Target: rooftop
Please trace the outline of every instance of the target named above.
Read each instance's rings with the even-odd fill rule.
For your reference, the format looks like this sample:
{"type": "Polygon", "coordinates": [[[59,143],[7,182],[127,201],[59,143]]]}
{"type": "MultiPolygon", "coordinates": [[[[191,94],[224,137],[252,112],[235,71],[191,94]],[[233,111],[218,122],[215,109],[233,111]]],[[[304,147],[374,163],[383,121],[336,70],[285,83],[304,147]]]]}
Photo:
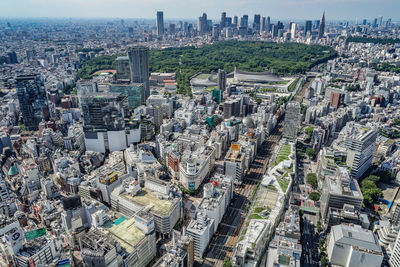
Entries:
{"type": "Polygon", "coordinates": [[[163,216],[168,215],[168,214],[171,210],[173,207],[176,200],[174,200],[160,199],[156,194],[145,188],[141,188],[143,189],[140,191],[135,195],[130,194],[126,192],[122,193],[120,196],[123,198],[140,206],[144,206],[145,207],[150,206],[153,213],[158,214],[163,216]]]}
{"type": "Polygon", "coordinates": [[[120,243],[121,247],[125,249],[127,253],[132,253],[136,247],[145,236],[135,225],[135,219],[133,218],[128,220],[123,221],[109,229],[109,232],[113,235],[114,239],[120,243]]]}

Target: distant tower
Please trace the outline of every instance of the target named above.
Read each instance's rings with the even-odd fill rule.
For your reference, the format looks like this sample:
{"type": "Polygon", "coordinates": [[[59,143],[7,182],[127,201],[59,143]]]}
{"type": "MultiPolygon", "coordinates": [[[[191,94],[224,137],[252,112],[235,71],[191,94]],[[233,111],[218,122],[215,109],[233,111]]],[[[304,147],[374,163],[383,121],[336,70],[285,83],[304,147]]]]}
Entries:
{"type": "Polygon", "coordinates": [[[226,23],[226,12],[222,12],[221,16],[220,27],[223,28],[227,26],[226,23]]]}
{"type": "Polygon", "coordinates": [[[200,35],[205,35],[207,32],[207,14],[205,13],[204,12],[202,16],[198,18],[198,31],[200,35]]]}
{"type": "Polygon", "coordinates": [[[262,17],[261,19],[260,32],[261,33],[265,31],[266,29],[266,17],[262,17]]]}
{"type": "Polygon", "coordinates": [[[312,29],[312,22],[311,20],[307,20],[305,24],[304,36],[307,36],[308,31],[311,35],[312,29]]]}
{"type": "Polygon", "coordinates": [[[319,24],[318,38],[323,38],[325,31],[325,12],[324,10],[323,15],[321,19],[320,26],[319,24]]]}
{"type": "Polygon", "coordinates": [[[266,24],[265,29],[268,34],[271,30],[271,21],[269,15],[266,20],[266,24]]]}
{"type": "Polygon", "coordinates": [[[296,36],[296,23],[294,22],[292,22],[290,28],[291,38],[295,38],[296,36]]]}
{"type": "Polygon", "coordinates": [[[158,11],[157,14],[156,24],[157,30],[157,35],[160,36],[164,35],[164,26],[163,13],[162,11],[158,11]]]}
{"type": "Polygon", "coordinates": [[[253,25],[253,31],[258,32],[260,31],[261,23],[261,16],[259,14],[255,14],[254,16],[253,25]]]}
{"type": "Polygon", "coordinates": [[[136,47],[132,47],[128,49],[128,54],[130,66],[131,74],[131,83],[143,83],[144,85],[143,87],[144,91],[142,94],[142,103],[145,103],[150,94],[149,83],[149,51],[148,47],[143,47],[140,46],[136,47]]]}

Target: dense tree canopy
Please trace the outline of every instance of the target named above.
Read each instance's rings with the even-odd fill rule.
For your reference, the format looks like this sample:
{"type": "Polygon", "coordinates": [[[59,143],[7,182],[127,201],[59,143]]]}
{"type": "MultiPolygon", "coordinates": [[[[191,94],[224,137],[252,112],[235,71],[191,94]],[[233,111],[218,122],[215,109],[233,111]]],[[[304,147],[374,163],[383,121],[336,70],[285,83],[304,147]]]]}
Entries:
{"type": "MultiPolygon", "coordinates": [[[[224,69],[228,72],[234,71],[234,66],[241,70],[250,71],[272,71],[277,74],[289,74],[304,73],[314,66],[324,62],[336,56],[337,52],[333,49],[329,47],[317,45],[310,45],[295,43],[283,43],[239,41],[226,41],[204,46],[200,48],[192,47],[169,48],[158,50],[156,49],[150,50],[149,63],[151,72],[175,72],[177,76],[177,80],[180,92],[188,93],[190,85],[189,82],[190,77],[199,72],[205,72],[216,71],[219,69],[224,69]]],[[[96,71],[102,69],[108,69],[112,67],[116,56],[100,56],[86,62],[78,74],[82,78],[86,78],[96,71]]]]}

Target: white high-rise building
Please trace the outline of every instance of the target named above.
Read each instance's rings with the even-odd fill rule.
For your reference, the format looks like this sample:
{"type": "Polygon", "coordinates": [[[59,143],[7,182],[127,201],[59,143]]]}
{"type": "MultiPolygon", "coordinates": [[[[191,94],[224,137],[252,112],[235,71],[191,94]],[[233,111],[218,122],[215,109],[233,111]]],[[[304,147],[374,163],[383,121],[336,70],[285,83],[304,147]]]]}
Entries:
{"type": "Polygon", "coordinates": [[[346,163],[351,169],[350,175],[357,179],[361,177],[364,173],[370,166],[372,162],[375,146],[377,134],[377,131],[372,128],[351,122],[346,125],[346,127],[341,131],[340,135],[343,135],[343,140],[342,147],[347,150],[347,158],[346,163]]]}
{"type": "Polygon", "coordinates": [[[297,24],[293,22],[292,24],[291,22],[291,30],[290,28],[291,37],[293,40],[296,36],[296,28],[297,24]]]}

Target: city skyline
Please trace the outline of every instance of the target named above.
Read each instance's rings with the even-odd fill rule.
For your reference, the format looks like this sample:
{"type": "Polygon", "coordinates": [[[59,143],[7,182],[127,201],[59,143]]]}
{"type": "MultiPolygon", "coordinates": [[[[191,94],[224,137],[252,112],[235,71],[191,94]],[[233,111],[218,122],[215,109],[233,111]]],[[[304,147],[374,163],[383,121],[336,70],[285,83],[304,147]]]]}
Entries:
{"type": "Polygon", "coordinates": [[[133,1],[123,0],[112,1],[98,0],[74,0],[70,1],[62,0],[58,1],[40,0],[18,0],[11,2],[0,2],[0,17],[13,18],[31,17],[66,18],[72,17],[81,18],[124,18],[153,19],[158,11],[164,11],[164,20],[175,19],[194,19],[205,11],[210,19],[216,20],[220,17],[221,12],[225,12],[230,15],[257,14],[267,15],[281,19],[303,19],[310,18],[319,20],[324,9],[327,13],[327,20],[345,20],[360,21],[364,19],[372,19],[378,16],[390,18],[394,21],[399,21],[400,17],[396,11],[400,9],[400,2],[395,0],[380,1],[372,0],[361,1],[357,0],[336,0],[332,1],[320,0],[304,0],[298,1],[288,0],[276,2],[255,0],[245,1],[230,1],[224,0],[217,3],[208,0],[199,2],[191,0],[185,2],[185,5],[176,5],[178,1],[168,0],[133,1]]]}

